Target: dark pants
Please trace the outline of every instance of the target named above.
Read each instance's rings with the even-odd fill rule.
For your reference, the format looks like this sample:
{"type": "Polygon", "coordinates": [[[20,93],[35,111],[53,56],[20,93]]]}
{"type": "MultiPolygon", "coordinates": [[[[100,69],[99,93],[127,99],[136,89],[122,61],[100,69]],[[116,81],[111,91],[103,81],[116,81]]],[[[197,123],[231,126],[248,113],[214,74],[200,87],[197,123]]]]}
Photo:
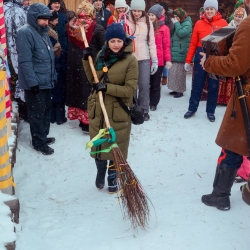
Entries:
{"type": "Polygon", "coordinates": [[[51,116],[51,123],[57,122],[55,123],[59,124],[63,122],[65,122],[66,117],[65,116],[65,104],[63,103],[53,103],[52,101],[51,116]]]}
{"type": "Polygon", "coordinates": [[[243,156],[223,148],[222,149],[221,153],[218,159],[218,165],[223,166],[221,167],[235,168],[239,169],[243,161],[243,156]]]}
{"type": "Polygon", "coordinates": [[[51,92],[50,88],[45,90],[40,90],[39,94],[36,95],[32,94],[30,90],[25,90],[25,96],[28,114],[30,125],[30,130],[32,138],[32,144],[34,148],[42,148],[46,146],[47,135],[49,134],[50,124],[51,102],[51,92]]]}
{"type": "MultiPolygon", "coordinates": [[[[107,166],[107,160],[101,160],[95,159],[96,164],[98,171],[102,172],[106,172],[107,166]]],[[[116,170],[115,172],[114,167],[110,167],[112,168],[108,168],[108,175],[111,175],[116,173],[116,170]]],[[[109,162],[109,166],[113,165],[113,161],[111,159],[109,162]]]]}
{"type": "Polygon", "coordinates": [[[153,75],[150,76],[150,106],[157,106],[160,100],[161,90],[161,78],[164,66],[159,66],[157,72],[153,75]]]}
{"type": "MultiPolygon", "coordinates": [[[[191,111],[196,112],[198,108],[205,82],[206,78],[208,74],[206,71],[205,72],[200,64],[200,62],[201,56],[199,55],[200,49],[197,49],[195,56],[194,67],[194,79],[189,102],[189,106],[188,110],[191,111]]],[[[208,80],[208,92],[207,99],[206,112],[209,113],[214,114],[215,112],[216,107],[217,103],[219,86],[219,81],[213,79],[209,77],[208,80]]]]}

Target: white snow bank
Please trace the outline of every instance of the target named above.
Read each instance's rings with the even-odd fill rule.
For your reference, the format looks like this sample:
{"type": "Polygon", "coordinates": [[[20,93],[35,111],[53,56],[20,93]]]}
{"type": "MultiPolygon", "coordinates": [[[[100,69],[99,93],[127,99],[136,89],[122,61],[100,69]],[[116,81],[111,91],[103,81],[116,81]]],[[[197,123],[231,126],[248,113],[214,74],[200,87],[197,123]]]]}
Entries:
{"type": "Polygon", "coordinates": [[[0,190],[0,250],[4,249],[5,250],[5,247],[4,246],[8,243],[12,242],[16,240],[16,235],[14,232],[14,224],[11,220],[10,216],[9,216],[11,212],[10,213],[10,209],[6,204],[5,206],[4,202],[7,201],[14,199],[12,196],[5,194],[3,194],[0,190]]]}

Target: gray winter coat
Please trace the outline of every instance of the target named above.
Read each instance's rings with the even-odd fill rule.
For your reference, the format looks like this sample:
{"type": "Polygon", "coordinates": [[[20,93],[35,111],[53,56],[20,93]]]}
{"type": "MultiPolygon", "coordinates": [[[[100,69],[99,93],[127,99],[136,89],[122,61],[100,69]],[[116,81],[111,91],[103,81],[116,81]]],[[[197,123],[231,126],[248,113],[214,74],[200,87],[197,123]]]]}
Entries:
{"type": "Polygon", "coordinates": [[[53,88],[54,84],[54,80],[56,80],[56,73],[54,65],[54,51],[49,37],[47,34],[49,28],[44,28],[42,29],[38,26],[37,19],[40,16],[50,16],[51,14],[49,8],[43,4],[36,3],[31,5],[27,15],[27,23],[18,31],[17,38],[18,67],[18,79],[20,88],[26,90],[30,90],[30,87],[38,85],[40,89],[49,89],[53,88]]]}

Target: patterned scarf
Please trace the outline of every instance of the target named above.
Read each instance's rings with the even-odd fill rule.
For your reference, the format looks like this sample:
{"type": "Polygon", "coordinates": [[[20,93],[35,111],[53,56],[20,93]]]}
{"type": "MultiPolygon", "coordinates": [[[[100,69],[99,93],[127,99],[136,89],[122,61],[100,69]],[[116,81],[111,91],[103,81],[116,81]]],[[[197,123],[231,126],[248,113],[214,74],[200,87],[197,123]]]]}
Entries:
{"type": "Polygon", "coordinates": [[[180,22],[183,22],[186,17],[187,17],[187,13],[181,8],[178,8],[173,11],[173,15],[175,15],[179,17],[180,18],[180,22]]]}

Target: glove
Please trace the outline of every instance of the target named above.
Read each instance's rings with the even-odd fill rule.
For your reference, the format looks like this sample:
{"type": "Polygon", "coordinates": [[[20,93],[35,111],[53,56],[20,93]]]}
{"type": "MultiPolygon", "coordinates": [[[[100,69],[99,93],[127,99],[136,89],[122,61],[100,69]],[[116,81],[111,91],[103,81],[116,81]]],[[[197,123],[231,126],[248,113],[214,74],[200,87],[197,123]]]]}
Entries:
{"type": "Polygon", "coordinates": [[[37,86],[33,86],[29,89],[31,89],[31,93],[34,95],[40,94],[39,93],[40,90],[39,85],[35,85],[37,86]]]}
{"type": "Polygon", "coordinates": [[[169,69],[172,67],[172,63],[170,62],[166,62],[165,66],[168,70],[169,69]]]}
{"type": "Polygon", "coordinates": [[[97,94],[100,90],[101,91],[104,92],[102,93],[106,92],[107,88],[107,85],[102,82],[97,82],[99,83],[95,83],[94,82],[93,87],[97,94]]]}
{"type": "Polygon", "coordinates": [[[192,68],[190,64],[186,63],[185,62],[184,68],[186,71],[190,71],[192,68]]]}
{"type": "Polygon", "coordinates": [[[83,50],[83,58],[86,62],[87,61],[89,56],[91,56],[93,59],[93,53],[91,48],[89,47],[87,47],[87,48],[83,50]]]}
{"type": "Polygon", "coordinates": [[[174,24],[178,22],[179,21],[175,18],[171,18],[172,23],[174,24]]]}
{"type": "Polygon", "coordinates": [[[158,59],[157,58],[153,58],[152,61],[152,63],[150,73],[151,75],[155,74],[158,68],[158,59]]]}

